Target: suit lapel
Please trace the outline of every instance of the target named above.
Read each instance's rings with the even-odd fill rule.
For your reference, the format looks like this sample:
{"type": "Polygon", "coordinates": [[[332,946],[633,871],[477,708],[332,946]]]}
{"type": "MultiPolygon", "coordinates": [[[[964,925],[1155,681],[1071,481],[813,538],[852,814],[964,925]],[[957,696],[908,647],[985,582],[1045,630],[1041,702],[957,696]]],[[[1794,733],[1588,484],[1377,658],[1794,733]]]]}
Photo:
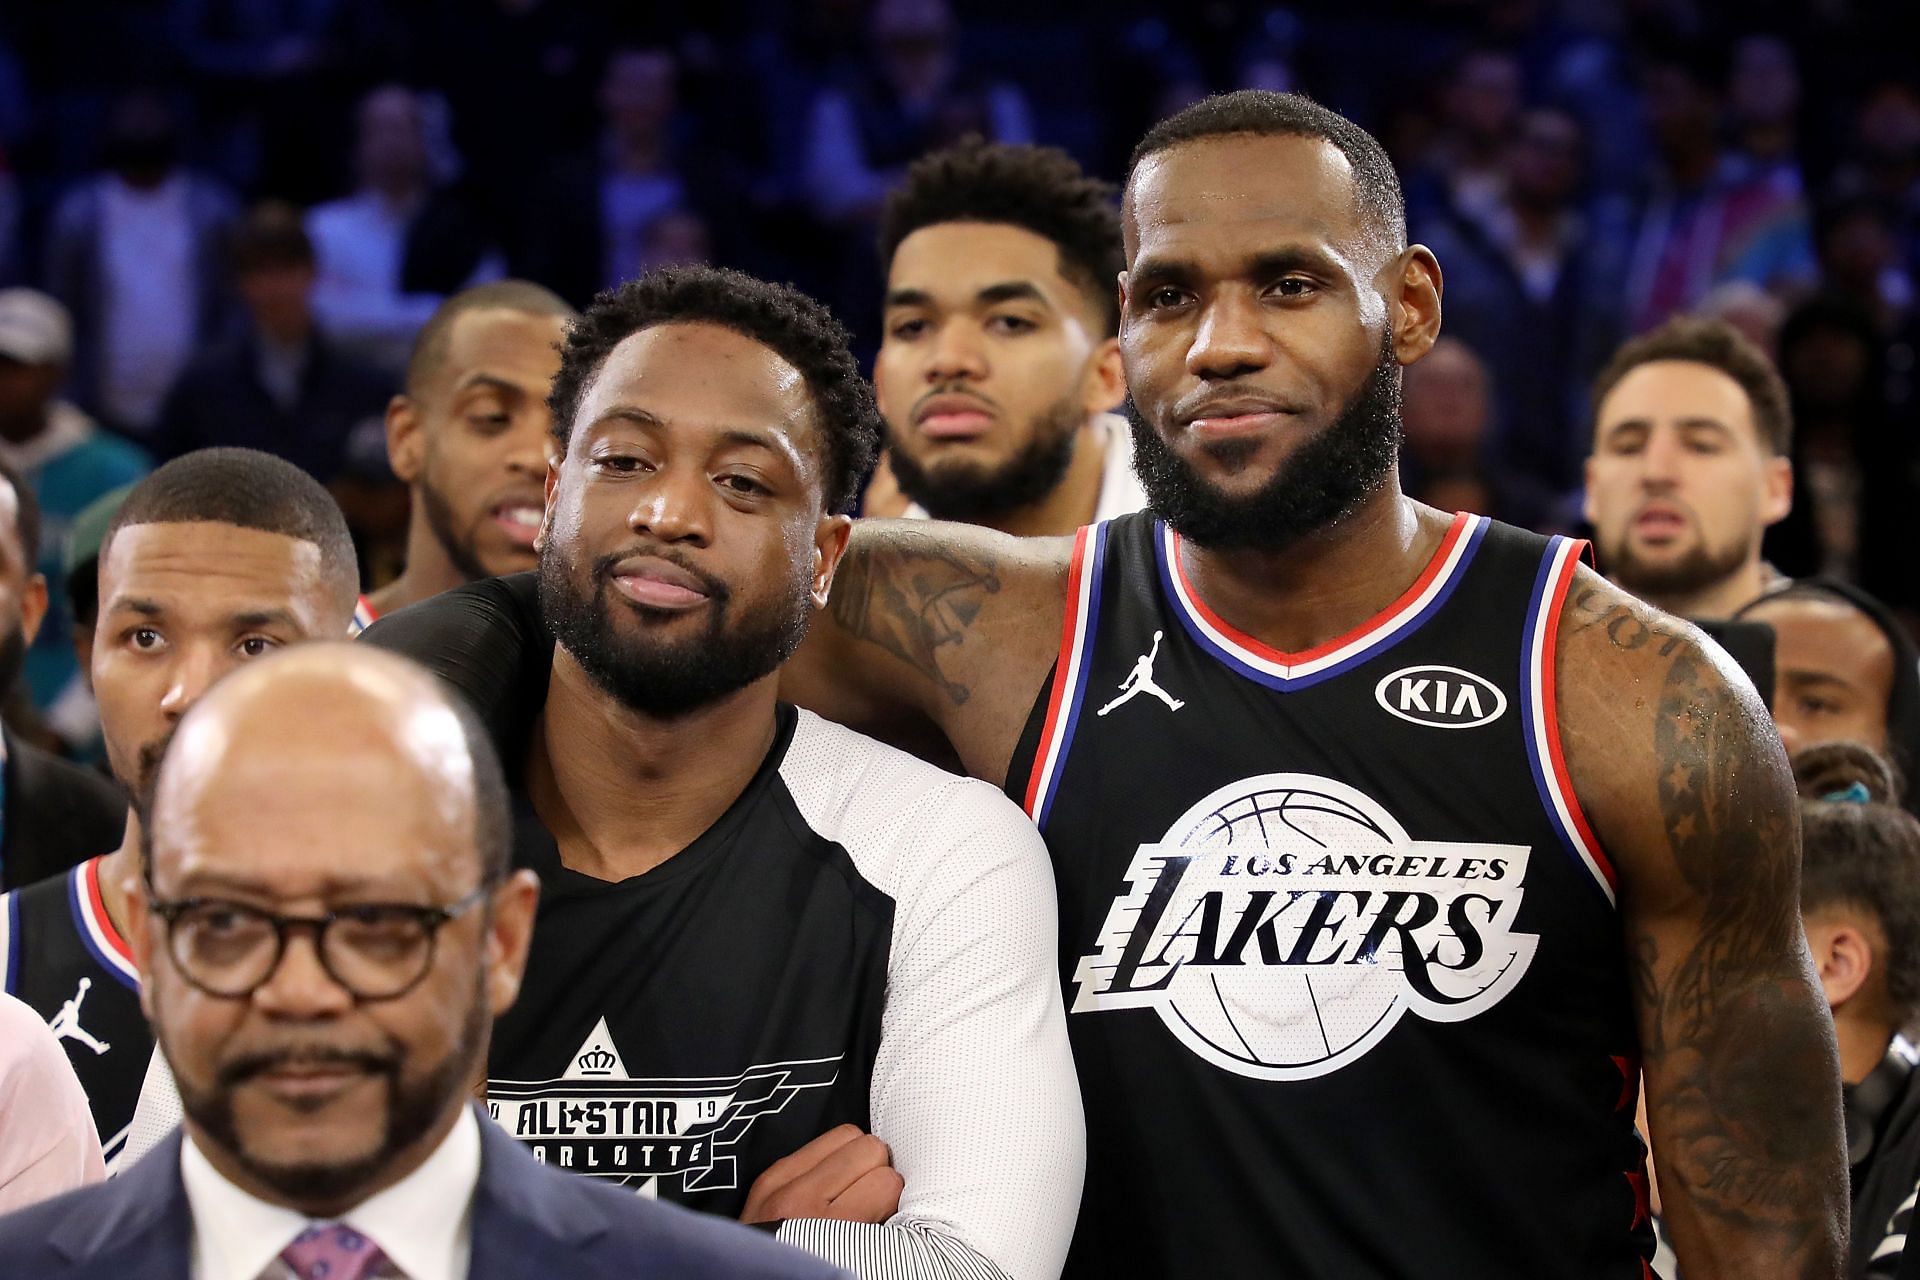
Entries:
{"type": "Polygon", "coordinates": [[[483,1112],[479,1113],[483,1158],[473,1206],[471,1280],[514,1280],[532,1274],[546,1274],[554,1260],[553,1246],[579,1247],[609,1229],[605,1214],[585,1185],[575,1186],[576,1176],[553,1173],[540,1164],[483,1112]]]}
{"type": "Polygon", "coordinates": [[[112,1252],[152,1260],[152,1271],[137,1268],[128,1275],[169,1274],[186,1269],[191,1239],[191,1217],[180,1173],[181,1133],[177,1130],[138,1162],[85,1198],[85,1212],[68,1217],[50,1232],[49,1245],[68,1259],[80,1264],[112,1252]]]}

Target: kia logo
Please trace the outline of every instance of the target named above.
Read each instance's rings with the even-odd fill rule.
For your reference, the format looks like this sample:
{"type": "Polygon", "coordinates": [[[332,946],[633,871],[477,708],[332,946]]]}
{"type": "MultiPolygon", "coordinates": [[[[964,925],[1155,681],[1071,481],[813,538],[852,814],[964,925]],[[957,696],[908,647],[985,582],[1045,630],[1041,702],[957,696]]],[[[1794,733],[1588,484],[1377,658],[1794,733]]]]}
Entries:
{"type": "Polygon", "coordinates": [[[1507,700],[1502,691],[1484,677],[1458,668],[1436,664],[1401,669],[1382,678],[1376,686],[1376,700],[1387,712],[1409,722],[1437,728],[1460,729],[1479,727],[1497,719],[1506,711],[1507,700]]]}

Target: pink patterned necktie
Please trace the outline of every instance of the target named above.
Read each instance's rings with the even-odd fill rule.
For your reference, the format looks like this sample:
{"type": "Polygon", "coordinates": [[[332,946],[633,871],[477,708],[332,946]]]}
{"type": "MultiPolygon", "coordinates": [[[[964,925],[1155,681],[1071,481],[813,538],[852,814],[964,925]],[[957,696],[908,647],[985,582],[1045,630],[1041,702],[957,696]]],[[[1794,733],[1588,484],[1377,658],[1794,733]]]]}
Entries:
{"type": "Polygon", "coordinates": [[[300,1280],[368,1280],[386,1260],[384,1253],[372,1240],[347,1225],[313,1225],[302,1231],[279,1256],[300,1280]]]}

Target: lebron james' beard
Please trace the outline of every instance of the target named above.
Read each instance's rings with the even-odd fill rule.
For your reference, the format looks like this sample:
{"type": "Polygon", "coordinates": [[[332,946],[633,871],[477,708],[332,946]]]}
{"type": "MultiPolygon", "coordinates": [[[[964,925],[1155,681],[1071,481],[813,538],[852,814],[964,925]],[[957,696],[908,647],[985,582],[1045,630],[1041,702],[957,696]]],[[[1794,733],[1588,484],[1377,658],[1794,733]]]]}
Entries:
{"type": "MultiPolygon", "coordinates": [[[[1208,485],[1189,463],[1175,453],[1129,400],[1124,409],[1133,430],[1136,469],[1152,510],[1193,543],[1210,548],[1279,551],[1347,517],[1384,484],[1396,465],[1400,438],[1401,378],[1388,338],[1383,338],[1379,360],[1358,392],[1333,423],[1299,449],[1260,490],[1243,497],[1226,497],[1208,485]]],[[[1231,441],[1210,447],[1223,462],[1247,452],[1242,442],[1231,441]]]]}

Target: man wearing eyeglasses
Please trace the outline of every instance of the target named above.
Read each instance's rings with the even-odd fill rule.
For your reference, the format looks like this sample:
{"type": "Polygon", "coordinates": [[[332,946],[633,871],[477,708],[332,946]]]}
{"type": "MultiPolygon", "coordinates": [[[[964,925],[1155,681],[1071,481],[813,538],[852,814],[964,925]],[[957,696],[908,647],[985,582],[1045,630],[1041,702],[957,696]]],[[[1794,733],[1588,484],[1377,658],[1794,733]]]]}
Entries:
{"type": "Polygon", "coordinates": [[[0,1223],[0,1275],[121,1280],[500,1280],[553,1275],[845,1280],[830,1266],[748,1229],[543,1170],[509,1135],[479,1122],[467,1094],[482,1068],[492,1020],[518,996],[539,889],[532,873],[508,871],[510,819],[501,768],[481,730],[424,671],[393,655],[332,643],[278,656],[225,682],[183,721],[158,773],[147,825],[144,892],[132,899],[132,932],[145,983],[142,1000],[182,1092],[184,1129],[115,1182],[49,1202],[0,1223]]]}
{"type": "MultiPolygon", "coordinates": [[[[288,462],[250,449],[209,449],[182,456],[145,478],[130,492],[104,537],[99,560],[99,611],[91,671],[110,763],[124,786],[136,795],[146,788],[175,725],[212,682],[228,671],[285,645],[345,635],[356,603],[358,572],[348,528],[335,502],[315,480],[288,462]]],[[[154,1044],[139,1005],[140,974],[127,938],[126,884],[139,875],[139,820],[129,813],[120,847],[58,876],[0,898],[0,988],[26,1002],[50,1023],[86,1091],[110,1172],[126,1157],[130,1126],[154,1044]]]]}

